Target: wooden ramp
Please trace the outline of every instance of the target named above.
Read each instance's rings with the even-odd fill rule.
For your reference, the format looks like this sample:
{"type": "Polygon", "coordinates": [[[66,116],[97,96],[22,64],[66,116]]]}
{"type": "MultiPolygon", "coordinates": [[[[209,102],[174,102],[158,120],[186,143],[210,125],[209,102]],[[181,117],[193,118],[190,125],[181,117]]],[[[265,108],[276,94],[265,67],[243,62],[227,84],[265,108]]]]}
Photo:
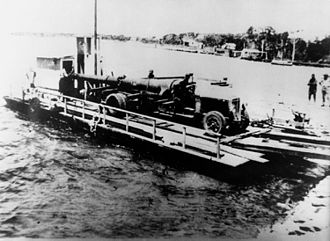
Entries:
{"type": "Polygon", "coordinates": [[[230,144],[230,143],[235,141],[241,139],[251,136],[255,136],[270,132],[272,130],[269,128],[263,128],[249,127],[247,132],[239,134],[234,136],[230,136],[223,138],[222,138],[220,143],[225,144],[230,144]]]}
{"type": "Polygon", "coordinates": [[[249,137],[244,139],[238,140],[233,143],[233,146],[247,150],[252,150],[260,152],[269,152],[280,153],[284,155],[298,156],[305,157],[323,159],[330,160],[330,147],[320,147],[318,146],[312,147],[309,145],[304,145],[300,143],[292,142],[293,143],[288,143],[284,141],[279,141],[267,139],[258,138],[254,137],[249,137]]]}
{"type": "Polygon", "coordinates": [[[279,131],[273,130],[273,131],[265,133],[262,133],[261,136],[267,138],[278,140],[287,140],[295,142],[306,143],[313,144],[330,146],[330,138],[328,137],[323,137],[307,135],[303,135],[284,133],[279,131]]]}

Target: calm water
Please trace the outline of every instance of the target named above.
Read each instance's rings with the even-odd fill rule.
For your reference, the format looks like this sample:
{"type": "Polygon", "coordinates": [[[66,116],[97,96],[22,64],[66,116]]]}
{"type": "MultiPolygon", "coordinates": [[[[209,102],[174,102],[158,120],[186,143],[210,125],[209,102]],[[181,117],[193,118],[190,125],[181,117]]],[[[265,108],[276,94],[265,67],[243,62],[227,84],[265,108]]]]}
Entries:
{"type": "MultiPolygon", "coordinates": [[[[243,174],[245,170],[219,169],[216,176],[195,172],[186,167],[169,165],[167,160],[176,158],[172,156],[160,156],[147,150],[117,145],[114,141],[102,142],[91,138],[88,134],[71,130],[69,126],[48,122],[32,122],[25,117],[6,108],[1,99],[0,113],[0,237],[101,237],[180,237],[184,236],[201,237],[221,237],[246,238],[257,237],[260,231],[288,218],[290,212],[323,179],[329,175],[329,166],[307,162],[299,159],[284,159],[278,156],[272,158],[270,163],[256,169],[247,167],[249,175],[243,174]],[[224,178],[230,170],[235,178],[224,178]]],[[[325,71],[321,69],[294,67],[285,69],[268,65],[215,57],[180,53],[119,43],[104,43],[105,69],[130,76],[145,76],[149,69],[154,69],[156,75],[174,75],[192,72],[208,77],[228,76],[236,86],[235,90],[250,103],[257,103],[267,109],[271,104],[271,97],[277,98],[279,93],[289,102],[305,102],[306,83],[311,72],[319,76],[325,71]],[[273,83],[277,79],[281,80],[278,85],[273,83]]],[[[6,50],[7,57],[2,64],[7,67],[0,72],[7,78],[0,80],[4,87],[1,91],[1,95],[17,91],[17,87],[24,77],[24,69],[28,69],[27,62],[32,62],[33,55],[47,55],[49,50],[54,51],[62,46],[68,52],[73,51],[74,45],[70,39],[45,39],[15,38],[8,42],[11,47],[6,50]]],[[[255,113],[263,108],[255,108],[255,113]]]]}

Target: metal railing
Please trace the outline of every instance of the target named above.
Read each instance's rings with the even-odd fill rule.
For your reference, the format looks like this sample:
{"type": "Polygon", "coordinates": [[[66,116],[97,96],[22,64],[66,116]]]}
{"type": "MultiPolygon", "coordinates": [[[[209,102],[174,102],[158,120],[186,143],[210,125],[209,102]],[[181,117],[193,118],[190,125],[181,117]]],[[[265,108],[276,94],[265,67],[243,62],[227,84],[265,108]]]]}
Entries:
{"type": "MultiPolygon", "coordinates": [[[[63,95],[59,93],[48,92],[39,87],[39,90],[34,92],[37,98],[41,99],[45,99],[45,95],[49,95],[48,99],[56,98],[57,100],[56,105],[63,108],[64,114],[68,114],[70,110],[69,106],[74,107],[75,111],[81,113],[81,118],[85,120],[92,120],[96,118],[103,121],[101,122],[105,125],[110,118],[111,121],[118,120],[118,122],[125,125],[124,129],[126,133],[133,133],[129,127],[133,127],[130,119],[137,118],[145,121],[143,122],[134,121],[134,123],[144,124],[145,125],[151,127],[151,136],[149,139],[157,143],[156,136],[159,130],[164,130],[171,131],[177,134],[181,135],[181,149],[187,149],[190,143],[187,141],[188,137],[202,138],[202,134],[209,134],[210,138],[217,144],[214,151],[216,158],[221,158],[221,153],[220,143],[222,135],[197,128],[166,120],[118,108],[77,98],[63,95]],[[158,126],[161,123],[175,128],[171,128],[158,126]],[[116,113],[116,115],[106,114],[111,112],[116,113]],[[93,118],[88,119],[88,115],[93,118]],[[201,135],[196,136],[196,132],[201,135]]],[[[49,101],[48,105],[52,105],[49,101]]]]}

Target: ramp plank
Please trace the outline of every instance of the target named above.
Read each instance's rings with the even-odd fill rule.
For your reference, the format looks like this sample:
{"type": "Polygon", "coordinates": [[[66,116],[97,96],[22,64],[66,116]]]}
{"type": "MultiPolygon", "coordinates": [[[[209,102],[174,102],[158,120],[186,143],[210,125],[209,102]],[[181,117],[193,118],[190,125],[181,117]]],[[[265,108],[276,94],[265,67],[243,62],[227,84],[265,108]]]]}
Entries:
{"type": "Polygon", "coordinates": [[[270,132],[261,134],[263,135],[261,136],[272,138],[270,139],[275,139],[279,140],[286,139],[301,142],[311,143],[325,145],[330,145],[330,138],[326,137],[322,137],[305,135],[293,134],[284,133],[272,131],[270,132]]]}
{"type": "Polygon", "coordinates": [[[286,143],[282,143],[278,141],[271,140],[267,140],[253,137],[243,139],[239,140],[237,140],[231,144],[235,145],[233,146],[238,146],[246,149],[259,151],[266,152],[271,152],[280,153],[288,155],[292,155],[305,157],[318,158],[330,160],[330,154],[329,150],[318,148],[305,148],[293,146],[286,143]]]}

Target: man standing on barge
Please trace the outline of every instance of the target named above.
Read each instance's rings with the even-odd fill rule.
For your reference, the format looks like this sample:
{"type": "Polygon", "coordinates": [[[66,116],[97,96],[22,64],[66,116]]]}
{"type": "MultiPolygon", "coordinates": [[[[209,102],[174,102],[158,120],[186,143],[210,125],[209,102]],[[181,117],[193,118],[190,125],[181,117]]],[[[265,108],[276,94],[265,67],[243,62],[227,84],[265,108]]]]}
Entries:
{"type": "Polygon", "coordinates": [[[78,67],[78,73],[80,73],[84,74],[85,64],[84,62],[85,58],[85,45],[83,41],[80,41],[78,45],[78,53],[77,57],[78,67]]]}
{"type": "Polygon", "coordinates": [[[36,71],[31,67],[27,73],[26,72],[26,76],[29,82],[29,87],[31,88],[35,88],[35,81],[36,75],[36,71]]]}

